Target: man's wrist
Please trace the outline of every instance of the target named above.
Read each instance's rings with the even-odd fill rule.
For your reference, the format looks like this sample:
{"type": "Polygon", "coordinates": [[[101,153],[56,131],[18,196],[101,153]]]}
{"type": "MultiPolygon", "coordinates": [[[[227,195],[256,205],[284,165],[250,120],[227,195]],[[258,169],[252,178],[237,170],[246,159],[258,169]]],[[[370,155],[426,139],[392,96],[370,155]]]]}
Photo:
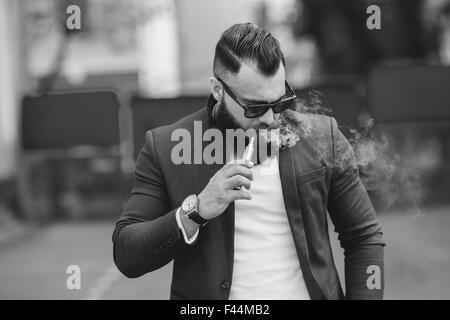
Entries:
{"type": "Polygon", "coordinates": [[[180,208],[179,208],[176,213],[176,217],[177,223],[179,228],[182,232],[184,240],[187,244],[190,244],[194,243],[198,236],[200,225],[190,219],[184,214],[181,212],[180,208]]]}
{"type": "Polygon", "coordinates": [[[199,194],[196,198],[197,203],[196,204],[196,209],[188,213],[186,213],[186,217],[193,221],[201,227],[205,225],[209,222],[207,218],[206,220],[200,213],[201,211],[203,214],[203,210],[201,209],[202,203],[204,201],[199,200],[201,199],[201,194],[199,194]]]}

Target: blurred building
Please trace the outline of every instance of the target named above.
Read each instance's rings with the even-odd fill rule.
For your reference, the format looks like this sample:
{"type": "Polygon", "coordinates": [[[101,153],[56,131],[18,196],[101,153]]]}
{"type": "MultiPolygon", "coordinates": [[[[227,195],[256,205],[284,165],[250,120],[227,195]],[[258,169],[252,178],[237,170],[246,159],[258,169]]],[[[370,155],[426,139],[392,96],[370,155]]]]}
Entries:
{"type": "MultiPolygon", "coordinates": [[[[339,120],[346,118],[356,123],[359,112],[370,104],[366,98],[365,74],[375,62],[390,62],[394,59],[419,59],[421,63],[436,62],[449,63],[450,6],[448,0],[374,0],[363,2],[359,0],[347,0],[337,3],[333,0],[134,0],[0,0],[0,181],[13,180],[23,169],[20,157],[24,152],[21,142],[22,116],[21,110],[23,97],[71,91],[114,90],[120,105],[120,151],[122,170],[130,174],[133,167],[133,141],[135,152],[143,142],[132,135],[143,137],[143,132],[133,133],[132,101],[140,101],[143,110],[154,102],[146,99],[173,98],[172,104],[183,110],[156,116],[167,121],[202,102],[208,93],[215,45],[222,32],[236,22],[254,22],[264,27],[278,39],[285,54],[287,77],[291,84],[307,97],[314,86],[327,94],[322,101],[328,101],[339,120]],[[381,5],[384,33],[366,30],[366,6],[373,3],[381,5]],[[81,8],[81,30],[69,31],[66,26],[67,7],[74,4],[81,8]],[[325,83],[329,75],[338,75],[338,83],[325,83]],[[342,81],[344,73],[353,73],[353,77],[342,81]],[[438,49],[434,39],[439,39],[438,49]]],[[[75,193],[65,193],[65,199],[75,199],[75,193]]],[[[84,167],[73,164],[74,170],[84,171],[84,167]]],[[[141,122],[143,131],[148,127],[148,122],[141,122]]],[[[156,115],[148,112],[149,119],[156,115]]],[[[92,186],[87,177],[85,184],[92,186]]]]}
{"type": "Polygon", "coordinates": [[[23,37],[23,26],[22,21],[23,3],[20,1],[8,0],[1,0],[0,3],[0,156],[0,180],[11,177],[16,171],[15,162],[15,156],[17,148],[18,134],[17,130],[18,126],[18,117],[20,100],[22,92],[26,89],[26,84],[24,76],[25,69],[23,64],[24,58],[23,44],[21,40],[23,37]]]}
{"type": "Polygon", "coordinates": [[[177,0],[176,16],[179,45],[179,79],[181,86],[181,95],[204,94],[209,92],[209,79],[211,72],[215,46],[222,32],[235,23],[253,22],[265,28],[279,40],[285,56],[287,67],[287,76],[291,83],[297,86],[304,85],[310,81],[312,72],[314,68],[314,49],[308,39],[295,39],[292,30],[292,23],[295,16],[296,0],[249,0],[245,1],[233,0],[226,1],[216,0],[193,0],[187,1],[177,0]]]}

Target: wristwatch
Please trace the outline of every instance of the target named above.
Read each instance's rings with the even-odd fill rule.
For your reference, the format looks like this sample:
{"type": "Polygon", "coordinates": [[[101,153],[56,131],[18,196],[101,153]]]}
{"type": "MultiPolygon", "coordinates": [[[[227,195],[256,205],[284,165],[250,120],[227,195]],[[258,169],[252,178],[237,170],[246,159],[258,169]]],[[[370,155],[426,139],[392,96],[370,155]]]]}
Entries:
{"type": "Polygon", "coordinates": [[[184,214],[191,220],[202,226],[204,226],[208,221],[209,220],[205,219],[198,214],[199,202],[199,201],[198,197],[194,194],[192,194],[187,197],[182,203],[182,204],[180,208],[180,213],[184,214]]]}

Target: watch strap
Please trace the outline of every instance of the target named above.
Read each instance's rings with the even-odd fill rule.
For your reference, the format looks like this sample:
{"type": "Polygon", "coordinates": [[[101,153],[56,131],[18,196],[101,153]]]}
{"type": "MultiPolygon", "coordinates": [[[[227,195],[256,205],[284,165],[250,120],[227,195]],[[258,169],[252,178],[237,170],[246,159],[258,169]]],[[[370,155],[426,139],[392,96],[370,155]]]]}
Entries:
{"type": "Polygon", "coordinates": [[[200,216],[196,210],[193,210],[193,211],[187,214],[187,217],[198,224],[202,226],[203,226],[209,221],[200,216]]]}

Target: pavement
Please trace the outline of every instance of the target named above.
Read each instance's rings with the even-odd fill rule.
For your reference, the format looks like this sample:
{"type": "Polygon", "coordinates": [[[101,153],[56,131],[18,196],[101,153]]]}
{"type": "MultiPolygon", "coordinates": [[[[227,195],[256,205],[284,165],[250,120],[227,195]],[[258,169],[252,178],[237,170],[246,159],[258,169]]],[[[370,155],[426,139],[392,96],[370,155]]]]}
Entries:
{"type": "Polygon", "coordinates": [[[117,270],[112,259],[112,242],[111,238],[114,224],[111,220],[101,222],[65,223],[57,223],[44,227],[29,228],[29,232],[20,239],[15,239],[4,244],[0,244],[0,299],[148,299],[168,299],[171,270],[171,265],[137,279],[128,279],[117,270]],[[71,274],[66,273],[67,268],[72,265],[80,266],[81,276],[81,289],[75,289],[69,290],[66,285],[66,281],[71,274]]]}
{"type": "MultiPolygon", "coordinates": [[[[87,221],[85,222],[57,222],[44,227],[27,227],[25,232],[6,241],[0,241],[0,299],[169,299],[172,264],[137,279],[128,279],[117,270],[112,259],[112,244],[111,237],[115,221],[87,221]],[[70,265],[80,266],[81,289],[67,289],[66,281],[71,275],[65,272],[70,265]]],[[[387,245],[385,249],[385,270],[386,274],[385,299],[450,299],[450,207],[425,210],[421,213],[388,213],[378,215],[383,227],[387,245]]],[[[332,242],[336,263],[342,279],[343,276],[343,256],[335,233],[331,231],[332,242]]]]}

